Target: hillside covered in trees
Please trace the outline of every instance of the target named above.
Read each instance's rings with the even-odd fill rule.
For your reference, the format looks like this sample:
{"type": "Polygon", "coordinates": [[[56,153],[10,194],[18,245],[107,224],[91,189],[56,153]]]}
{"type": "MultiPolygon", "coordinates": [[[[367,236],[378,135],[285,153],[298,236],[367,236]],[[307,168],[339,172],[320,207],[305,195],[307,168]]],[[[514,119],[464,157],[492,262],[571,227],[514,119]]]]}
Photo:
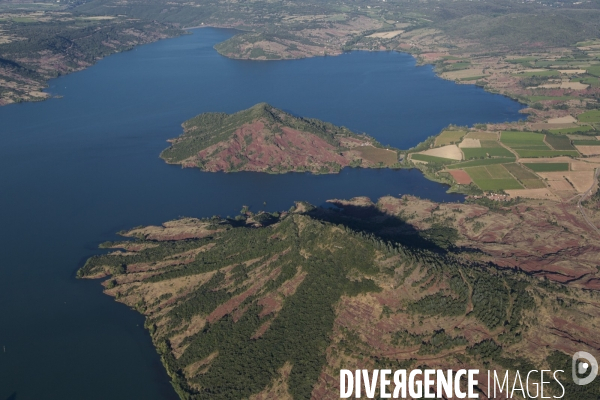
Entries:
{"type": "MultiPolygon", "coordinates": [[[[517,268],[496,266],[483,252],[465,247],[465,233],[455,228],[443,212],[468,217],[469,224],[477,224],[476,214],[486,212],[505,216],[524,204],[495,205],[489,208],[482,204],[458,204],[438,205],[408,197],[392,202],[389,198],[375,205],[366,201],[336,202],[338,209],[323,209],[299,202],[287,212],[253,214],[245,207],[237,218],[183,219],[121,233],[130,240],[102,244],[112,253],[91,257],[77,275],[82,278],[108,277],[103,283],[106,293],[146,315],[146,326],[179,395],[185,399],[277,398],[282,399],[339,398],[339,368],[471,368],[505,370],[559,369],[570,371],[570,353],[598,348],[600,341],[595,329],[600,321],[600,298],[596,290],[583,290],[581,282],[556,283],[560,276],[549,274],[540,279],[517,268]],[[419,204],[425,213],[433,206],[430,218],[417,217],[419,204]]],[[[579,399],[596,399],[600,393],[600,382],[580,388],[562,377],[567,393],[579,399]]],[[[564,262],[551,256],[539,262],[539,268],[550,270],[564,262]]],[[[484,237],[498,227],[482,225],[475,229],[484,237]]],[[[487,379],[482,371],[478,389],[486,390],[487,379]]],[[[557,384],[550,391],[561,394],[557,384]]]]}

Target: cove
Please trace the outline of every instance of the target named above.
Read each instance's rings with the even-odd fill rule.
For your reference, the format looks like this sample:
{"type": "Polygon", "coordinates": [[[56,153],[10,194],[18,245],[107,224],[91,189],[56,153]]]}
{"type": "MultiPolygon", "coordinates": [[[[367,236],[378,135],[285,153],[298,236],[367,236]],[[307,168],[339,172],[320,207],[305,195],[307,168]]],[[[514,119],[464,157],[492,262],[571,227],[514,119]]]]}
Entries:
{"type": "Polygon", "coordinates": [[[98,281],[76,281],[75,272],[87,257],[98,253],[97,244],[118,238],[114,232],[139,225],[156,224],[181,216],[236,215],[244,204],[255,210],[286,210],[298,199],[319,205],[329,198],[412,194],[440,201],[460,201],[463,196],[446,194],[444,186],[425,180],[418,171],[344,169],[339,175],[208,173],[166,165],[157,155],[168,145],[165,140],[181,134],[180,123],[199,113],[211,111],[235,112],[264,101],[297,115],[317,118],[370,134],[384,144],[407,149],[451,123],[467,126],[479,122],[513,121],[519,119],[520,104],[472,86],[454,84],[436,77],[430,66],[416,67],[414,59],[407,54],[354,52],[338,56],[289,61],[263,62],[231,60],[218,55],[212,46],[230,37],[235,31],[206,28],[188,35],[147,45],[105,59],[89,69],[51,81],[48,91],[64,98],[0,107],[0,244],[0,349],[5,346],[7,352],[0,352],[0,399],[177,399],[138,314],[103,294],[98,281]]]}

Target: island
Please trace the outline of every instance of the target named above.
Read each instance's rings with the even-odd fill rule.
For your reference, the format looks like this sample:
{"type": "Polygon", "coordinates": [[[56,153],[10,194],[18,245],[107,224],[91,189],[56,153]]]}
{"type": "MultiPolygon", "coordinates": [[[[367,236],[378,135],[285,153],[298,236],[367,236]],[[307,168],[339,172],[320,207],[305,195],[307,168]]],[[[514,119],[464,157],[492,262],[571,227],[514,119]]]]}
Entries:
{"type": "Polygon", "coordinates": [[[247,171],[277,173],[309,171],[315,173],[337,173],[344,167],[384,167],[398,164],[398,155],[395,149],[385,148],[371,137],[354,133],[344,127],[340,127],[316,119],[300,118],[264,103],[260,103],[250,108],[233,114],[217,113],[203,113],[183,123],[184,133],[176,139],[170,140],[171,146],[161,153],[161,157],[168,163],[181,165],[185,167],[197,167],[205,171],[222,172],[247,171]]]}
{"type": "MultiPolygon", "coordinates": [[[[578,398],[595,398],[600,391],[600,380],[586,386],[576,386],[570,379],[571,355],[577,351],[594,351],[600,344],[592,327],[600,325],[599,235],[578,215],[577,206],[549,200],[514,199],[506,202],[470,198],[466,203],[438,203],[409,196],[397,197],[386,196],[373,203],[370,199],[330,200],[335,208],[320,208],[299,201],[287,211],[253,213],[245,206],[236,218],[184,218],[155,226],[139,227],[121,233],[126,240],[102,244],[110,252],[90,258],[77,274],[81,278],[103,278],[104,292],[146,316],[145,325],[181,399],[319,399],[339,397],[339,370],[343,368],[387,369],[413,369],[425,365],[434,369],[479,368],[478,390],[487,391],[486,370],[511,371],[511,385],[516,370],[566,370],[560,377],[567,393],[577,393],[578,398]]],[[[600,223],[600,190],[581,203],[594,224],[600,223]]],[[[555,382],[545,386],[545,393],[560,397],[561,389],[555,382]]],[[[540,383],[540,377],[531,375],[529,382],[540,383]]]]}

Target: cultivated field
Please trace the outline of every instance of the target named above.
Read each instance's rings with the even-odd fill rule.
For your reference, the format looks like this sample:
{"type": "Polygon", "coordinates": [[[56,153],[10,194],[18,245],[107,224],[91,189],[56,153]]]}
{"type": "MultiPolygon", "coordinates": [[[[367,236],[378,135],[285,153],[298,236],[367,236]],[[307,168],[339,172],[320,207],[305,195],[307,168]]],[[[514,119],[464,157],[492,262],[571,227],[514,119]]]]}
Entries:
{"type": "Polygon", "coordinates": [[[589,137],[591,138],[573,140],[573,145],[584,146],[600,146],[600,141],[599,141],[594,137],[589,137]]]}
{"type": "Polygon", "coordinates": [[[414,153],[412,154],[411,155],[411,160],[420,161],[418,162],[434,163],[438,163],[447,164],[456,161],[451,159],[445,158],[432,156],[424,154],[418,153],[414,153]]]}
{"type": "Polygon", "coordinates": [[[506,190],[506,193],[513,197],[521,197],[534,199],[538,199],[542,200],[543,199],[547,200],[548,199],[557,201],[561,199],[547,188],[540,188],[537,189],[506,190]]]}
{"type": "Polygon", "coordinates": [[[589,189],[592,185],[594,180],[594,171],[568,171],[566,172],[544,172],[538,173],[542,178],[547,179],[550,186],[558,185],[561,189],[556,190],[568,190],[575,191],[578,193],[583,193],[589,189]],[[568,186],[564,185],[564,181],[568,182],[568,186]],[[553,182],[560,182],[554,185],[553,182]]]}
{"type": "Polygon", "coordinates": [[[524,163],[523,165],[533,171],[538,172],[550,172],[565,171],[569,171],[569,163],[524,163]]]}
{"type": "Polygon", "coordinates": [[[436,137],[434,145],[436,147],[448,145],[458,143],[463,137],[468,132],[460,130],[443,130],[440,135],[436,137]]]}
{"type": "Polygon", "coordinates": [[[600,122],[600,110],[593,110],[582,113],[578,117],[579,121],[583,122],[592,123],[596,123],[600,122]]]}
{"type": "Polygon", "coordinates": [[[501,142],[510,147],[514,149],[521,149],[525,148],[534,149],[539,149],[543,150],[548,148],[544,143],[544,137],[545,135],[537,133],[530,132],[508,131],[504,131],[501,135],[501,142]]]}
{"type": "Polygon", "coordinates": [[[515,149],[520,157],[528,158],[545,157],[552,157],[565,156],[578,157],[579,153],[576,151],[570,151],[548,150],[526,149],[515,149]]]}
{"type": "Polygon", "coordinates": [[[472,131],[474,132],[470,132],[464,137],[468,138],[484,140],[490,140],[497,141],[498,137],[497,133],[493,132],[488,132],[472,131]]]}
{"type": "Polygon", "coordinates": [[[516,163],[509,164],[502,164],[526,189],[535,189],[546,188],[546,186],[542,180],[538,176],[532,172],[528,170],[521,165],[516,163]]]}
{"type": "MultiPolygon", "coordinates": [[[[516,151],[520,157],[527,158],[567,156],[577,157],[580,154],[574,150],[551,150],[544,140],[546,135],[538,133],[529,132],[503,131],[501,137],[502,143],[516,151]]],[[[556,139],[556,144],[564,147],[566,143],[563,139],[556,139]]]]}
{"type": "Polygon", "coordinates": [[[471,178],[468,174],[468,173],[463,170],[453,170],[449,171],[450,174],[458,184],[467,185],[473,182],[471,178]]]}
{"type": "Polygon", "coordinates": [[[573,123],[575,123],[577,122],[576,118],[573,117],[569,115],[569,116],[560,117],[548,119],[548,123],[553,124],[573,123]]]}
{"type": "Polygon", "coordinates": [[[485,191],[490,191],[508,189],[518,189],[522,188],[518,181],[501,165],[490,165],[486,166],[483,166],[467,168],[465,170],[478,187],[485,191]]]}
{"type": "Polygon", "coordinates": [[[576,147],[579,152],[585,156],[600,155],[600,146],[596,145],[592,145],[592,146],[588,145],[584,145],[584,146],[577,145],[576,147]]]}
{"type": "Polygon", "coordinates": [[[429,149],[420,153],[426,155],[437,157],[445,158],[455,160],[463,160],[463,155],[461,151],[457,145],[447,145],[437,148],[429,149]]]}
{"type": "Polygon", "coordinates": [[[482,148],[480,139],[466,138],[461,142],[460,141],[459,147],[464,149],[465,148],[482,148]]]}
{"type": "Polygon", "coordinates": [[[362,158],[377,164],[381,162],[385,165],[390,166],[398,161],[398,155],[396,151],[369,146],[360,146],[353,149],[355,151],[359,152],[362,158]]]}
{"type": "Polygon", "coordinates": [[[550,130],[551,133],[556,134],[568,134],[573,133],[584,132],[593,131],[594,129],[593,127],[589,126],[585,125],[587,126],[581,126],[570,128],[558,129],[554,129],[550,130]]]}
{"type": "Polygon", "coordinates": [[[405,31],[403,30],[397,30],[393,31],[383,32],[374,33],[366,37],[373,38],[377,38],[390,39],[395,37],[403,33],[405,31]]]}
{"type": "MultiPolygon", "coordinates": [[[[523,197],[551,199],[556,200],[560,198],[566,200],[586,190],[591,185],[593,172],[600,164],[589,158],[577,158],[582,156],[576,149],[580,149],[583,154],[600,155],[600,141],[593,136],[570,134],[572,132],[583,132],[591,128],[577,127],[581,130],[566,130],[557,134],[549,134],[527,131],[502,131],[499,136],[494,132],[473,130],[465,134],[454,131],[446,131],[436,139],[435,144],[452,142],[456,143],[412,154],[415,162],[442,164],[446,168],[441,172],[446,172],[459,184],[465,185],[472,182],[484,191],[510,190],[523,197]],[[458,150],[462,151],[464,161],[459,163],[456,156],[453,160],[447,155],[458,150]],[[519,161],[515,157],[515,153],[519,154],[519,161]]],[[[553,122],[572,123],[573,118],[569,116],[554,118],[553,122]]]]}
{"type": "Polygon", "coordinates": [[[477,166],[483,166],[497,164],[502,164],[515,161],[515,157],[511,158],[500,158],[478,159],[464,162],[450,165],[447,166],[447,169],[456,169],[472,167],[477,166]]]}
{"type": "Polygon", "coordinates": [[[483,142],[481,148],[462,148],[466,160],[496,157],[510,158],[514,158],[514,155],[510,151],[505,148],[498,145],[497,147],[489,147],[483,142]]]}
{"type": "Polygon", "coordinates": [[[545,142],[549,145],[555,150],[576,150],[571,143],[570,137],[563,136],[545,135],[545,142]]]}

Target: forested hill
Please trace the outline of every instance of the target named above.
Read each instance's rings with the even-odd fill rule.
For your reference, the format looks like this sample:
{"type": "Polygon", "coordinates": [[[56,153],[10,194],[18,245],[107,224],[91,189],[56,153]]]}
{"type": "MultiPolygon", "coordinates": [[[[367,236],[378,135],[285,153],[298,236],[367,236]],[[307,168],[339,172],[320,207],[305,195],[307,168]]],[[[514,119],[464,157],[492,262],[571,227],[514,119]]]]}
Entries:
{"type": "MultiPolygon", "coordinates": [[[[339,368],[451,368],[471,368],[505,370],[560,369],[570,371],[570,353],[597,347],[597,337],[588,330],[600,322],[600,310],[597,292],[530,276],[516,269],[502,269],[490,262],[477,262],[477,252],[460,249],[456,230],[439,222],[424,230],[406,221],[400,209],[393,215],[369,203],[354,202],[350,204],[339,203],[341,211],[316,208],[301,202],[287,212],[252,214],[245,207],[236,219],[183,219],[156,226],[137,228],[122,234],[136,240],[103,244],[113,252],[90,258],[77,275],[83,278],[109,277],[104,283],[107,294],[145,314],[147,328],[181,399],[275,398],[280,399],[338,398],[339,368]]],[[[561,376],[566,392],[581,400],[600,396],[600,382],[579,388],[561,376]]],[[[435,210],[469,216],[470,225],[484,206],[449,204],[435,210]]],[[[395,200],[396,207],[412,212],[415,203],[431,208],[429,203],[407,198],[395,200]]],[[[481,391],[486,389],[485,371],[478,377],[481,391]]],[[[544,390],[561,395],[557,384],[544,390]]],[[[488,211],[502,214],[502,208],[488,211]]]]}
{"type": "Polygon", "coordinates": [[[315,119],[297,117],[264,103],[260,103],[250,108],[233,114],[217,113],[207,113],[199,115],[183,123],[184,133],[178,138],[171,140],[171,146],[162,152],[161,157],[169,163],[180,164],[186,167],[198,167],[207,171],[259,171],[277,173],[292,171],[309,171],[319,173],[337,172],[344,166],[362,166],[366,167],[391,165],[397,162],[397,151],[383,149],[374,139],[365,135],[358,135],[345,128],[315,119]]]}

